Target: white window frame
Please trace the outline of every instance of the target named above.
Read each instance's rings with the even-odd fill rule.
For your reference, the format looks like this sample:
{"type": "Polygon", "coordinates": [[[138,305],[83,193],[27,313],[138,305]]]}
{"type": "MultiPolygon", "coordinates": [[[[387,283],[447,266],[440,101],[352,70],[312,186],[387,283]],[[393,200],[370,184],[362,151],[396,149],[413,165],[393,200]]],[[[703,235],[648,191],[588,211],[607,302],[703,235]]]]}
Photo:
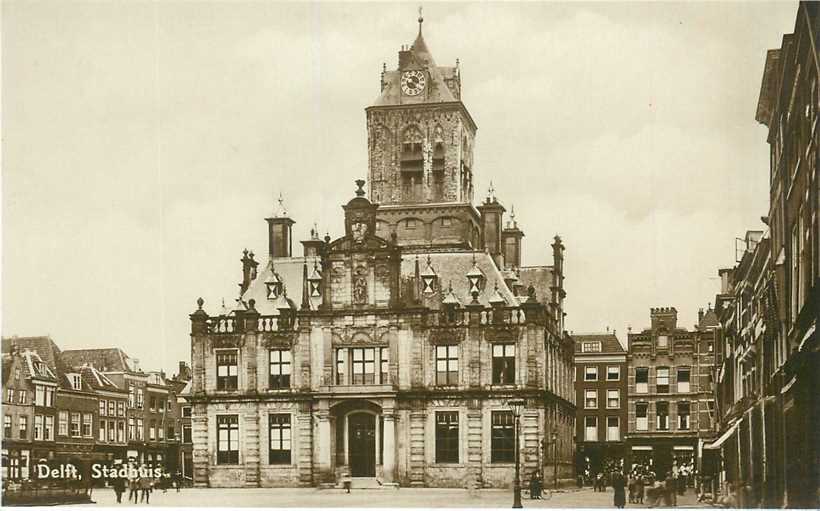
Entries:
{"type": "Polygon", "coordinates": [[[620,409],[620,390],[616,389],[606,389],[606,409],[620,409]],[[616,406],[610,406],[610,393],[615,392],[616,406]]]}
{"type": "Polygon", "coordinates": [[[584,409],[598,409],[598,393],[597,389],[584,389],[584,409]],[[588,402],[592,394],[594,394],[594,406],[589,406],[588,402]]]}
{"type": "Polygon", "coordinates": [[[598,366],[584,366],[584,382],[591,382],[598,381],[598,366]],[[594,372],[594,377],[591,377],[591,372],[594,372]]]}

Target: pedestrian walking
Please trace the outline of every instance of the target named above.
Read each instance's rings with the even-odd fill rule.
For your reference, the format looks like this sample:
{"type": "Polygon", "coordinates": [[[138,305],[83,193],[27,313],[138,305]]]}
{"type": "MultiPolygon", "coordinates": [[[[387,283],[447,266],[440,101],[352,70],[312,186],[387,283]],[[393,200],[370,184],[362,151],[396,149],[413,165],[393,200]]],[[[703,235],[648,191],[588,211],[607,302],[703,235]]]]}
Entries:
{"type": "Polygon", "coordinates": [[[623,475],[619,470],[612,473],[611,480],[611,484],[614,490],[614,506],[617,508],[624,508],[626,499],[625,492],[626,481],[623,475]]]}
{"type": "Polygon", "coordinates": [[[125,481],[122,477],[114,476],[111,482],[114,491],[116,496],[117,504],[121,503],[122,496],[125,491],[125,481]]]}
{"type": "Polygon", "coordinates": [[[538,470],[533,472],[530,481],[530,499],[540,500],[542,497],[541,495],[543,482],[542,482],[541,476],[538,470]]]}
{"type": "Polygon", "coordinates": [[[174,475],[174,484],[176,488],[176,492],[179,494],[182,483],[182,474],[178,469],[174,475]]]}
{"type": "Polygon", "coordinates": [[[129,494],[128,498],[129,504],[133,500],[134,505],[138,503],[139,485],[139,479],[136,467],[130,467],[128,478],[128,484],[129,494]]]}
{"type": "MultiPolygon", "coordinates": [[[[152,489],[153,483],[153,479],[147,475],[145,476],[140,476],[139,478],[140,498],[140,503],[150,504],[150,494],[152,489]]],[[[143,473],[146,474],[148,473],[148,469],[143,465],[143,473]]]]}

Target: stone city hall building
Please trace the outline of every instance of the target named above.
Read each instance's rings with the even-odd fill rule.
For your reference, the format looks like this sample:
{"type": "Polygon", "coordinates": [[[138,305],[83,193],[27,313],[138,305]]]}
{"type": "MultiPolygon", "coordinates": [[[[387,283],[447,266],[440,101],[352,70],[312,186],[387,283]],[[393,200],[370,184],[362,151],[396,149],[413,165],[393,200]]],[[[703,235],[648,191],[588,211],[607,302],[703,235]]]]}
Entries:
{"type": "Polygon", "coordinates": [[[550,478],[556,465],[562,477],[573,477],[574,400],[572,383],[573,343],[564,330],[564,244],[555,236],[550,266],[521,266],[521,242],[524,235],[513,218],[504,226],[505,209],[491,193],[479,207],[473,207],[473,151],[476,126],[461,99],[459,67],[437,67],[421,35],[421,19],[415,43],[399,52],[399,68],[381,73],[381,95],[367,110],[369,201],[361,180],[355,197],[344,206],[344,236],[320,239],[315,229],[303,244],[304,256],[292,255],[292,220],[282,206],[268,221],[268,260],[260,265],[247,250],[243,257],[240,296],[234,309],[206,312],[202,299],[190,318],[193,378],[191,394],[194,477],[196,486],[251,487],[334,485],[348,474],[356,484],[419,486],[506,486],[514,479],[515,421],[507,402],[516,397],[527,401],[520,419],[522,473],[525,478],[538,467],[550,478]]]}

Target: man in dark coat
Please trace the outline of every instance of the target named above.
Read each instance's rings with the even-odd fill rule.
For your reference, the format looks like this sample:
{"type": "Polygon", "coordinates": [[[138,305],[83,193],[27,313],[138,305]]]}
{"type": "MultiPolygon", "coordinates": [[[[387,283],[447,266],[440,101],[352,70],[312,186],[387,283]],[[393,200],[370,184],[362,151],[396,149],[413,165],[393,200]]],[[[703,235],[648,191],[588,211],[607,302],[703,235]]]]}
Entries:
{"type": "Polygon", "coordinates": [[[624,508],[626,501],[625,489],[626,485],[626,480],[622,473],[619,470],[614,472],[611,477],[611,484],[614,490],[614,506],[617,508],[624,508]]]}

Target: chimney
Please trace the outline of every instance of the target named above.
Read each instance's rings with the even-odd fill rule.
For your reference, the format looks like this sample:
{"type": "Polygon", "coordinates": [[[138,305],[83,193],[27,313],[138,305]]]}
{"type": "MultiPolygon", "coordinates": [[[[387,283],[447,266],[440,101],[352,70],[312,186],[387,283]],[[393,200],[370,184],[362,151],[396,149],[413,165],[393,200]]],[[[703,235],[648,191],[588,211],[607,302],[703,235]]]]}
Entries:
{"type": "Polygon", "coordinates": [[[504,262],[507,267],[516,268],[520,268],[521,264],[521,241],[525,234],[518,227],[515,218],[514,206],[511,208],[510,219],[507,223],[507,227],[502,230],[501,241],[503,250],[504,262]]]}
{"type": "Polygon", "coordinates": [[[272,217],[266,218],[269,229],[269,258],[288,257],[292,257],[292,226],[295,222],[289,217],[283,203],[283,199],[281,193],[278,201],[278,205],[272,217]]]}
{"type": "Polygon", "coordinates": [[[698,323],[699,325],[702,321],[704,316],[704,309],[701,307],[698,312],[698,323]]]}
{"type": "Polygon", "coordinates": [[[314,227],[310,231],[310,238],[301,242],[303,246],[303,253],[304,257],[319,257],[324,243],[319,237],[318,233],[318,229],[314,223],[314,227]]]}
{"type": "Polygon", "coordinates": [[[495,196],[494,189],[491,182],[488,195],[484,202],[477,208],[480,214],[481,230],[481,248],[487,251],[494,260],[500,269],[504,268],[502,245],[503,214],[506,210],[497,200],[495,196]]]}

